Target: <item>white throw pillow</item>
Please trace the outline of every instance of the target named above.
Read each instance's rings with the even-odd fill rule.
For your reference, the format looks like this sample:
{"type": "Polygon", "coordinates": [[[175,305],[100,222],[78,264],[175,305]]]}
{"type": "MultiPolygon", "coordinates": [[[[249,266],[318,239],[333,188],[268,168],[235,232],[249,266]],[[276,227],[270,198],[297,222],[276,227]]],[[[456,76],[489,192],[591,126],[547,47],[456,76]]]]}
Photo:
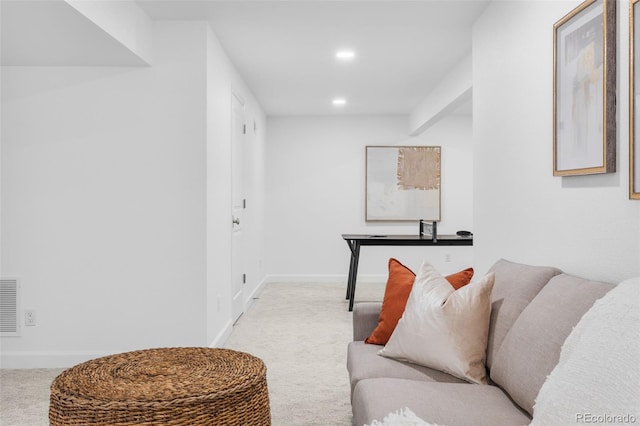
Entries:
{"type": "Polygon", "coordinates": [[[428,263],[424,262],[417,275],[403,315],[385,347],[378,352],[381,356],[411,362],[445,372],[473,383],[486,384],[486,371],[485,362],[491,307],[491,293],[494,282],[494,273],[490,274],[457,290],[428,263]]]}
{"type": "Polygon", "coordinates": [[[595,303],[584,315],[563,344],[559,361],[539,391],[534,408],[532,425],[586,424],[632,424],[640,421],[640,277],[622,282],[595,303]]]}

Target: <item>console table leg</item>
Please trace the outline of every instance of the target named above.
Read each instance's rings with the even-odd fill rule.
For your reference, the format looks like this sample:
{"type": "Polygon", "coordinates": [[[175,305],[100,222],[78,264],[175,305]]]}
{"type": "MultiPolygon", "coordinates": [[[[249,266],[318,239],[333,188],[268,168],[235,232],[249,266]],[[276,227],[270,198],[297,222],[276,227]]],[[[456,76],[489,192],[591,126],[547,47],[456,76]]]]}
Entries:
{"type": "Polygon", "coordinates": [[[350,263],[346,289],[346,298],[348,301],[351,297],[351,286],[354,266],[355,258],[355,242],[352,240],[345,240],[349,248],[351,253],[350,258],[350,263]]]}
{"type": "Polygon", "coordinates": [[[350,273],[348,287],[347,291],[349,296],[349,311],[352,311],[355,299],[355,293],[359,258],[360,244],[357,242],[355,242],[353,247],[352,256],[352,264],[350,268],[350,273]]]}
{"type": "Polygon", "coordinates": [[[353,252],[350,257],[350,263],[348,276],[346,290],[346,298],[348,301],[351,297],[351,285],[353,273],[354,265],[354,257],[353,252]]]}

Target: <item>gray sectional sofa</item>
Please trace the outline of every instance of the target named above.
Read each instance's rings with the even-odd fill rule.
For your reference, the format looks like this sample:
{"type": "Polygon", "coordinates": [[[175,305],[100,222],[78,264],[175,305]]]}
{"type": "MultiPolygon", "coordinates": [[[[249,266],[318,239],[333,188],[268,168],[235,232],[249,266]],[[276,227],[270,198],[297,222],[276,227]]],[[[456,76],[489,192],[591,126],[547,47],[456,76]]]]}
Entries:
{"type": "Polygon", "coordinates": [[[442,372],[418,365],[382,357],[376,353],[383,347],[362,342],[377,325],[381,303],[366,302],[356,304],[353,313],[353,340],[348,347],[347,366],[351,387],[351,399],[354,424],[358,426],[381,420],[390,413],[406,407],[426,422],[442,425],[526,425],[531,423],[536,397],[547,377],[558,363],[563,343],[572,330],[594,303],[613,288],[613,284],[591,281],[566,274],[557,268],[525,265],[500,259],[490,270],[495,274],[486,362],[489,380],[489,385],[472,384],[442,372]]]}

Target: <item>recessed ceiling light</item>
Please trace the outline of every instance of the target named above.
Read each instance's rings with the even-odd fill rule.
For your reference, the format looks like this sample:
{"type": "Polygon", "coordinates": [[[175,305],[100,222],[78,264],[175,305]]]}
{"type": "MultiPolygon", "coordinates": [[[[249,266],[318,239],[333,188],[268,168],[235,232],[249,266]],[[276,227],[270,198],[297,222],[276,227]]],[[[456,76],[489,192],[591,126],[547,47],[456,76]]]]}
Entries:
{"type": "Polygon", "coordinates": [[[340,59],[341,60],[349,60],[354,58],[356,56],[355,55],[354,51],[350,50],[341,50],[336,53],[336,58],[340,59]]]}
{"type": "Polygon", "coordinates": [[[344,106],[346,103],[346,99],[342,98],[334,98],[332,102],[334,106],[344,106]]]}

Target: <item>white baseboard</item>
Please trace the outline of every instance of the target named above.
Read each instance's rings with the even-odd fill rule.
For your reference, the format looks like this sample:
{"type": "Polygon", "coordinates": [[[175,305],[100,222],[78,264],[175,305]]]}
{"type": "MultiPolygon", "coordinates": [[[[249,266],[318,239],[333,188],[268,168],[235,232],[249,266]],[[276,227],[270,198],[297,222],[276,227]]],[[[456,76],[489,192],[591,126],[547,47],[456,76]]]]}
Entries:
{"type": "Polygon", "coordinates": [[[68,368],[86,361],[104,356],[116,354],[124,351],[105,352],[101,351],[9,351],[5,351],[0,354],[0,368],[5,369],[22,369],[45,368],[68,368]]]}
{"type": "MultiPolygon", "coordinates": [[[[342,274],[274,274],[272,275],[267,275],[264,280],[267,283],[272,283],[276,282],[287,283],[301,282],[310,283],[345,283],[346,286],[347,276],[348,275],[342,274]]],[[[377,274],[358,274],[357,278],[357,282],[386,282],[388,276],[377,274]]]]}
{"type": "Polygon", "coordinates": [[[253,304],[256,297],[257,298],[268,282],[266,277],[264,277],[256,287],[252,293],[248,296],[246,301],[245,304],[245,311],[246,313],[253,304]]]}
{"type": "MultiPolygon", "coordinates": [[[[229,321],[225,325],[221,331],[210,344],[209,347],[224,347],[227,340],[231,334],[233,330],[233,322],[229,321]]],[[[250,309],[253,304],[255,299],[259,294],[262,290],[267,282],[264,278],[256,287],[252,293],[248,296],[245,302],[244,308],[244,312],[246,312],[250,309]]]]}
{"type": "MultiPolygon", "coordinates": [[[[129,350],[110,351],[0,351],[0,368],[5,369],[57,368],[68,368],[83,362],[100,357],[125,352],[129,350]]],[[[343,274],[276,274],[265,276],[245,301],[245,312],[249,310],[266,284],[273,283],[343,283],[346,287],[347,276],[343,274]]],[[[223,347],[233,330],[233,323],[229,320],[209,345],[211,347],[223,347]]],[[[386,275],[362,275],[358,274],[358,283],[375,282],[386,282],[386,275]]]]}
{"type": "MultiPolygon", "coordinates": [[[[48,368],[69,368],[76,365],[96,358],[130,351],[135,349],[108,351],[4,351],[0,353],[0,369],[25,369],[48,368]]],[[[233,328],[233,323],[229,320],[210,345],[210,347],[222,347],[232,332],[233,328]]]]}
{"type": "Polygon", "coordinates": [[[233,321],[228,321],[209,346],[209,347],[214,348],[218,348],[223,347],[226,341],[231,334],[233,330],[233,321]]]}
{"type": "MultiPolygon", "coordinates": [[[[122,349],[124,350],[106,351],[2,351],[0,354],[0,369],[25,369],[48,368],[69,368],[78,364],[84,362],[101,357],[130,351],[135,349],[122,349]]],[[[210,347],[222,347],[232,332],[233,328],[233,323],[229,320],[210,345],[210,347]]]]}

